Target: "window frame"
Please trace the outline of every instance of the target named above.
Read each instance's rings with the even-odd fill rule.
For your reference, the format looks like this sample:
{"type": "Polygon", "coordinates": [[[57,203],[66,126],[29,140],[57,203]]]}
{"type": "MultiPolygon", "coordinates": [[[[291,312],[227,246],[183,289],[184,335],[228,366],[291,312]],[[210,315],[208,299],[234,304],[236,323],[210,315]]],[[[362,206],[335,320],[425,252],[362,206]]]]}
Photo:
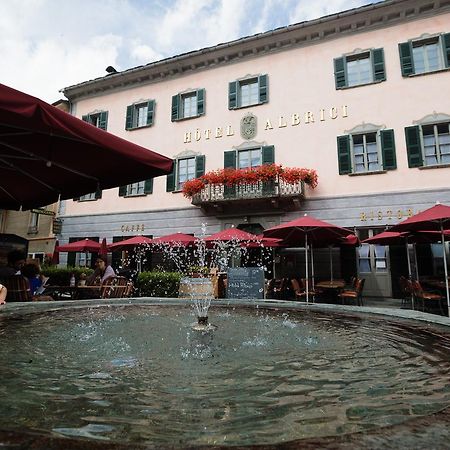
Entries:
{"type": "Polygon", "coordinates": [[[350,138],[350,147],[352,166],[352,170],[351,174],[355,175],[376,173],[384,171],[383,164],[383,158],[381,144],[381,135],[380,130],[376,131],[372,131],[353,133],[349,134],[350,138]],[[367,135],[375,135],[375,142],[377,150],[378,164],[378,169],[374,170],[369,170],[368,167],[369,163],[368,159],[368,154],[366,145],[367,135]],[[365,170],[360,172],[356,171],[356,156],[354,152],[354,137],[363,135],[363,148],[364,164],[365,170]]]}
{"type": "Polygon", "coordinates": [[[264,164],[263,163],[263,154],[262,147],[251,147],[253,148],[249,148],[237,150],[236,161],[236,165],[238,169],[246,169],[246,168],[250,169],[254,168],[259,167],[264,164]],[[250,164],[245,167],[241,167],[240,160],[241,162],[241,158],[240,158],[243,153],[250,153],[249,156],[249,163],[250,164]],[[251,156],[252,152],[259,152],[259,156],[260,164],[253,166],[251,163],[252,159],[251,156]]]}
{"type": "Polygon", "coordinates": [[[194,119],[205,115],[206,107],[206,91],[203,87],[198,89],[191,89],[178,93],[172,97],[171,117],[171,121],[176,122],[186,120],[194,119]],[[193,98],[195,105],[195,114],[193,115],[185,116],[185,104],[184,100],[188,98],[193,98]]]}
{"type": "Polygon", "coordinates": [[[373,70],[373,59],[370,51],[365,51],[360,53],[346,57],[345,63],[345,67],[347,80],[347,87],[352,88],[350,87],[355,87],[363,85],[371,84],[375,82],[373,70]],[[371,80],[363,81],[360,80],[361,76],[361,71],[358,71],[359,82],[352,84],[351,85],[349,79],[350,79],[348,67],[349,67],[349,63],[356,61],[361,61],[364,60],[368,60],[370,79],[371,80]]]}
{"type": "Polygon", "coordinates": [[[92,112],[85,115],[82,115],[82,120],[100,129],[107,130],[108,122],[108,111],[104,110],[97,111],[97,110],[92,112]]]}
{"type": "Polygon", "coordinates": [[[175,184],[175,190],[177,191],[181,191],[185,182],[190,180],[196,178],[196,156],[184,156],[186,157],[181,157],[176,159],[176,163],[175,184]],[[193,177],[189,179],[189,162],[187,164],[186,169],[187,171],[186,176],[187,174],[186,180],[181,183],[179,178],[180,174],[180,162],[182,161],[193,161],[193,177]]]}
{"type": "Polygon", "coordinates": [[[421,75],[435,72],[446,69],[444,58],[443,50],[442,35],[428,37],[410,40],[412,61],[413,61],[414,73],[413,75],[421,75]],[[428,58],[424,58],[424,64],[425,70],[421,72],[417,72],[416,65],[416,59],[414,55],[414,48],[422,48],[431,43],[436,43],[437,49],[438,63],[439,67],[434,69],[427,69],[427,64],[429,64],[428,58]]]}
{"type": "Polygon", "coordinates": [[[86,194],[79,197],[78,198],[77,200],[80,202],[92,201],[97,200],[96,196],[96,192],[91,192],[93,193],[86,194]]]}
{"type": "MultiPolygon", "coordinates": [[[[450,165],[450,161],[448,162],[441,162],[442,154],[440,151],[439,136],[437,129],[439,125],[447,125],[448,130],[448,134],[450,137],[450,121],[448,122],[439,122],[419,125],[419,132],[421,149],[422,159],[422,167],[439,167],[446,166],[450,165]],[[436,152],[435,154],[438,161],[436,164],[426,164],[427,156],[425,153],[425,142],[424,127],[430,127],[431,125],[433,128],[433,134],[435,141],[436,152]]],[[[445,145],[450,145],[449,143],[445,145]]],[[[450,153],[447,154],[450,156],[450,153]]]]}
{"type": "Polygon", "coordinates": [[[134,197],[146,195],[145,190],[145,181],[147,180],[141,180],[141,181],[134,183],[133,183],[126,185],[126,192],[124,196],[127,197],[134,197]],[[134,187],[136,190],[136,192],[133,192],[134,187]]]}
{"type": "Polygon", "coordinates": [[[260,74],[256,75],[249,75],[242,78],[235,79],[234,81],[228,83],[228,109],[233,110],[247,108],[256,106],[270,102],[269,101],[269,79],[268,74],[260,74]],[[256,101],[243,105],[242,102],[242,87],[256,83],[256,101]]]}

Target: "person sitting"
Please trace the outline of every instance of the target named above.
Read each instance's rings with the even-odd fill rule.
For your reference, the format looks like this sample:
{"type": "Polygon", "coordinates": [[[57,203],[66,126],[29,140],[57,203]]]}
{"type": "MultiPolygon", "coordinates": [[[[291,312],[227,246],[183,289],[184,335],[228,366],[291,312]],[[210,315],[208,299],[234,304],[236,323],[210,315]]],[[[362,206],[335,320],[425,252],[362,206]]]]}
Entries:
{"type": "Polygon", "coordinates": [[[7,288],[1,284],[0,285],[0,305],[2,305],[6,304],[7,288]]]}
{"type": "Polygon", "coordinates": [[[7,266],[0,268],[0,279],[4,279],[16,275],[20,275],[22,267],[25,265],[26,259],[26,255],[22,251],[18,250],[13,250],[7,254],[7,262],[8,260],[7,266]]]}
{"type": "Polygon", "coordinates": [[[107,258],[102,256],[98,256],[95,263],[95,268],[94,272],[91,276],[87,278],[86,284],[94,286],[95,285],[100,285],[109,278],[116,276],[114,270],[107,262],[107,258]]]}
{"type": "Polygon", "coordinates": [[[39,267],[35,264],[31,263],[28,263],[23,266],[21,270],[21,274],[26,278],[27,278],[29,283],[31,295],[34,296],[43,283],[40,277],[40,271],[39,267]]]}

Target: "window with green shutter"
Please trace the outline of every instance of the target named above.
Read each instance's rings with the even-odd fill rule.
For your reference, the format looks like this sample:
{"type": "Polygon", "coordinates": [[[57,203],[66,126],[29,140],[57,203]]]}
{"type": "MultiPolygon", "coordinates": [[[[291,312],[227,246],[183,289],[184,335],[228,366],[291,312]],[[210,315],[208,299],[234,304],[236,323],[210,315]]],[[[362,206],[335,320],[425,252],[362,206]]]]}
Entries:
{"type": "Polygon", "coordinates": [[[175,189],[175,183],[176,163],[178,161],[174,160],[173,169],[171,173],[166,176],[166,191],[169,192],[173,192],[175,189]]]}
{"type": "Polygon", "coordinates": [[[149,100],[130,105],[127,108],[126,115],[126,119],[125,130],[131,130],[146,127],[152,126],[153,122],[155,106],[155,100],[149,100]]]}
{"type": "Polygon", "coordinates": [[[171,120],[176,121],[186,119],[199,117],[205,114],[205,89],[198,89],[198,90],[180,94],[178,94],[172,97],[172,107],[171,120]]]}
{"type": "Polygon", "coordinates": [[[334,67],[335,83],[336,89],[359,86],[386,80],[384,57],[384,50],[380,48],[370,50],[356,54],[348,55],[334,59],[334,67]]]}
{"type": "Polygon", "coordinates": [[[262,75],[234,81],[229,83],[228,106],[229,109],[236,109],[266,103],[268,102],[268,75],[262,75]]]}
{"type": "Polygon", "coordinates": [[[408,163],[409,167],[435,166],[443,165],[447,166],[450,162],[450,122],[442,122],[440,123],[433,123],[407,127],[405,129],[406,144],[408,157],[408,163]]]}
{"type": "Polygon", "coordinates": [[[358,174],[371,173],[390,170],[394,170],[397,168],[396,161],[394,130],[382,130],[379,131],[356,133],[337,137],[337,145],[339,174],[358,174]]]}
{"type": "Polygon", "coordinates": [[[108,111],[102,111],[100,112],[92,113],[85,115],[82,116],[82,120],[89,123],[94,126],[101,129],[106,130],[107,130],[108,115],[108,111]]]}
{"type": "Polygon", "coordinates": [[[450,67],[450,33],[446,33],[425,38],[415,39],[399,44],[399,49],[401,68],[403,77],[407,77],[411,75],[429,73],[445,69],[450,67]]]}

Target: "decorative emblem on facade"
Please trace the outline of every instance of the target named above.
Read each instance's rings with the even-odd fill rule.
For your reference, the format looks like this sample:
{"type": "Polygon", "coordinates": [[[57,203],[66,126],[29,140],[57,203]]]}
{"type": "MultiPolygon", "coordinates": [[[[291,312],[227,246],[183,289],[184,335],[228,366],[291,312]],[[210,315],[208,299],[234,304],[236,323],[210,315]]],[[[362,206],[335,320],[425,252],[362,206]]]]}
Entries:
{"type": "Polygon", "coordinates": [[[255,138],[257,133],[257,117],[251,113],[248,113],[241,119],[240,130],[241,137],[248,140],[255,138]]]}

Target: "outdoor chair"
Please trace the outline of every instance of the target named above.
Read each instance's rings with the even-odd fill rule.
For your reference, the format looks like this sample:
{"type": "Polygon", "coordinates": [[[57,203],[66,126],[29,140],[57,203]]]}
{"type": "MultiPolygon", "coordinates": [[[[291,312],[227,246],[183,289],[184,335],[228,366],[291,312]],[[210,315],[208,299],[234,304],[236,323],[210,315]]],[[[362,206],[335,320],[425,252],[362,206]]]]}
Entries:
{"type": "Polygon", "coordinates": [[[365,282],[365,281],[364,277],[363,279],[358,279],[356,280],[356,284],[354,289],[345,289],[338,294],[338,297],[340,297],[342,302],[342,304],[344,304],[346,299],[353,300],[355,300],[358,306],[363,306],[362,295],[363,290],[365,282]]]}
{"type": "Polygon", "coordinates": [[[442,304],[443,296],[437,293],[432,292],[424,291],[419,281],[416,280],[412,281],[412,286],[414,298],[422,308],[422,312],[434,310],[436,306],[438,306],[441,314],[444,315],[444,312],[442,304]]]}
{"type": "Polygon", "coordinates": [[[7,302],[25,302],[32,301],[32,297],[29,282],[24,276],[20,275],[14,275],[9,277],[5,278],[3,283],[7,290],[7,302]]]}
{"type": "MultiPolygon", "coordinates": [[[[312,285],[313,287],[312,281],[310,278],[308,281],[308,293],[309,301],[314,302],[315,300],[316,295],[317,295],[321,293],[322,292],[314,289],[314,291],[312,285]]],[[[302,291],[300,297],[302,300],[306,301],[307,296],[306,293],[306,278],[303,278],[299,281],[301,281],[301,287],[302,291]]]]}
{"type": "Polygon", "coordinates": [[[105,280],[101,287],[101,291],[100,296],[102,299],[117,298],[124,298],[129,291],[130,288],[128,279],[124,277],[116,276],[117,277],[112,277],[105,280]]]}
{"type": "Polygon", "coordinates": [[[399,276],[399,284],[402,294],[401,308],[402,307],[404,308],[412,304],[412,300],[413,292],[412,284],[410,280],[403,276],[399,276]]]}
{"type": "Polygon", "coordinates": [[[295,298],[297,300],[304,300],[306,293],[304,287],[300,285],[299,281],[297,279],[293,278],[292,277],[291,282],[292,288],[294,292],[295,298]]]}

